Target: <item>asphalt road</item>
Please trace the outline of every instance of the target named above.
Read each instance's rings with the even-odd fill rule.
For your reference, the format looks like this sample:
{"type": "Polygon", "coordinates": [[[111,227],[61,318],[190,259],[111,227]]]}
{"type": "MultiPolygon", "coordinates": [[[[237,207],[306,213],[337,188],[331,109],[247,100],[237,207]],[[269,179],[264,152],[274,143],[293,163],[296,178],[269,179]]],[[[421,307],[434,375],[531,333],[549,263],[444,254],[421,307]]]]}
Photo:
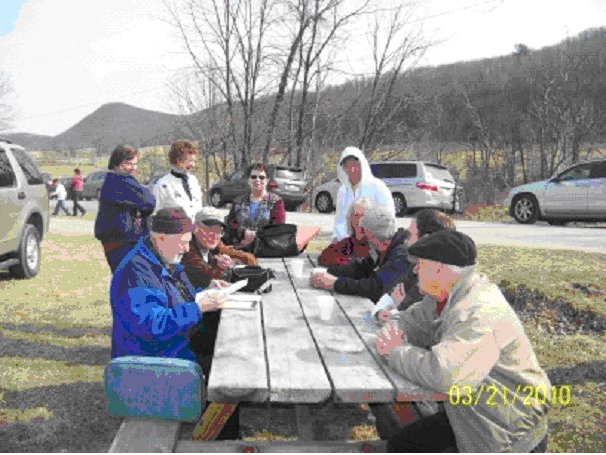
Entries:
{"type": "MultiPolygon", "coordinates": [[[[606,254],[606,224],[572,223],[563,227],[551,226],[543,222],[539,222],[533,225],[521,225],[514,222],[508,223],[497,223],[457,220],[456,225],[459,230],[467,234],[478,244],[492,244],[496,245],[554,249],[564,249],[603,253],[606,254]]],[[[287,212],[287,223],[315,226],[322,226],[322,234],[331,235],[334,222],[334,214],[287,212]]],[[[93,233],[93,222],[72,217],[61,216],[51,218],[51,231],[74,233],[93,233]]],[[[94,201],[83,201],[82,204],[86,210],[96,213],[98,209],[98,203],[94,201]]],[[[410,222],[411,217],[397,218],[398,227],[407,227],[410,222]]],[[[227,209],[220,209],[222,213],[227,214],[227,209]]],[[[68,208],[72,203],[68,201],[68,208]]]]}

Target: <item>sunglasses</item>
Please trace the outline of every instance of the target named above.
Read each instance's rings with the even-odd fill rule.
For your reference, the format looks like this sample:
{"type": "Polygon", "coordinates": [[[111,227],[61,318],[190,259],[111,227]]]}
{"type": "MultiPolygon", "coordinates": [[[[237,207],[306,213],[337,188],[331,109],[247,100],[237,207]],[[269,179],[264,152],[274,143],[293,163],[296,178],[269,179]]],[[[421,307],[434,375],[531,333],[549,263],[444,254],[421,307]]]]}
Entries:
{"type": "Polygon", "coordinates": [[[267,177],[264,175],[256,175],[251,174],[249,178],[252,180],[258,179],[259,180],[263,180],[267,177]]]}

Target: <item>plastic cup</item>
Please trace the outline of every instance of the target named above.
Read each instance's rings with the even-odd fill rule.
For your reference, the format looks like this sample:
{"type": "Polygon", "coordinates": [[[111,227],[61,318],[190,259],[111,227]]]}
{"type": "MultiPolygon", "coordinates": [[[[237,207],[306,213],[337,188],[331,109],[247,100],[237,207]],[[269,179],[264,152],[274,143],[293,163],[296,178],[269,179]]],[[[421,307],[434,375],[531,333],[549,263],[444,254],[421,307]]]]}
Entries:
{"type": "Polygon", "coordinates": [[[327,273],[327,268],[321,267],[314,267],[313,269],[312,267],[311,275],[312,277],[320,273],[327,273]]]}
{"type": "Polygon", "coordinates": [[[332,317],[335,309],[336,303],[333,296],[329,295],[318,296],[317,302],[318,306],[318,315],[320,320],[325,321],[329,321],[332,317]]]}
{"type": "Polygon", "coordinates": [[[291,269],[294,276],[298,277],[302,277],[305,264],[305,259],[292,259],[290,263],[291,269]]]}

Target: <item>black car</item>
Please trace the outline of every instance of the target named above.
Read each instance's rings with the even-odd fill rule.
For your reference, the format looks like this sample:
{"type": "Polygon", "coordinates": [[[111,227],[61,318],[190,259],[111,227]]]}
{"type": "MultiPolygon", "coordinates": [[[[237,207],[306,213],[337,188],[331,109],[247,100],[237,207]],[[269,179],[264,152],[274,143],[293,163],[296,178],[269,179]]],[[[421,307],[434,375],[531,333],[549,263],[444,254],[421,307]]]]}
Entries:
{"type": "MultiPolygon", "coordinates": [[[[267,165],[266,170],[269,179],[268,186],[268,190],[272,191],[283,199],[286,210],[291,211],[295,210],[308,199],[309,195],[303,169],[295,167],[275,165],[267,165]]],[[[228,203],[232,202],[238,197],[246,195],[250,190],[246,173],[246,169],[241,169],[226,176],[211,186],[208,193],[211,204],[216,207],[221,207],[228,203]]]]}

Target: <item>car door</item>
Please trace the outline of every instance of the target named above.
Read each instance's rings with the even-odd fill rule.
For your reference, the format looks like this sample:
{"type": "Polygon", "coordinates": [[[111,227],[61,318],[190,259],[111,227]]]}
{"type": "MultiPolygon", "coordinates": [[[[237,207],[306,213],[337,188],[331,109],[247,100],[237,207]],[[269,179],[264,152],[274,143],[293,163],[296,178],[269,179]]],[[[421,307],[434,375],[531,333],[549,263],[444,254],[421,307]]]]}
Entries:
{"type": "Polygon", "coordinates": [[[223,186],[222,190],[223,192],[223,197],[225,201],[232,201],[236,198],[244,194],[248,188],[246,181],[244,178],[245,169],[242,169],[231,174],[223,186]]]}
{"type": "Polygon", "coordinates": [[[558,216],[562,217],[567,216],[575,217],[580,216],[586,216],[588,191],[591,182],[589,176],[591,167],[589,163],[584,163],[570,168],[558,175],[557,178],[547,181],[545,188],[543,207],[544,213],[549,216],[558,216]]]}
{"type": "Polygon", "coordinates": [[[597,162],[591,163],[590,180],[588,191],[588,206],[587,211],[589,216],[593,217],[606,218],[606,161],[601,161],[597,162]]]}
{"type": "Polygon", "coordinates": [[[18,236],[19,232],[18,228],[22,204],[19,193],[23,193],[19,187],[17,177],[8,155],[6,151],[0,149],[0,214],[3,214],[0,218],[0,255],[17,249],[19,240],[18,236]]]}

